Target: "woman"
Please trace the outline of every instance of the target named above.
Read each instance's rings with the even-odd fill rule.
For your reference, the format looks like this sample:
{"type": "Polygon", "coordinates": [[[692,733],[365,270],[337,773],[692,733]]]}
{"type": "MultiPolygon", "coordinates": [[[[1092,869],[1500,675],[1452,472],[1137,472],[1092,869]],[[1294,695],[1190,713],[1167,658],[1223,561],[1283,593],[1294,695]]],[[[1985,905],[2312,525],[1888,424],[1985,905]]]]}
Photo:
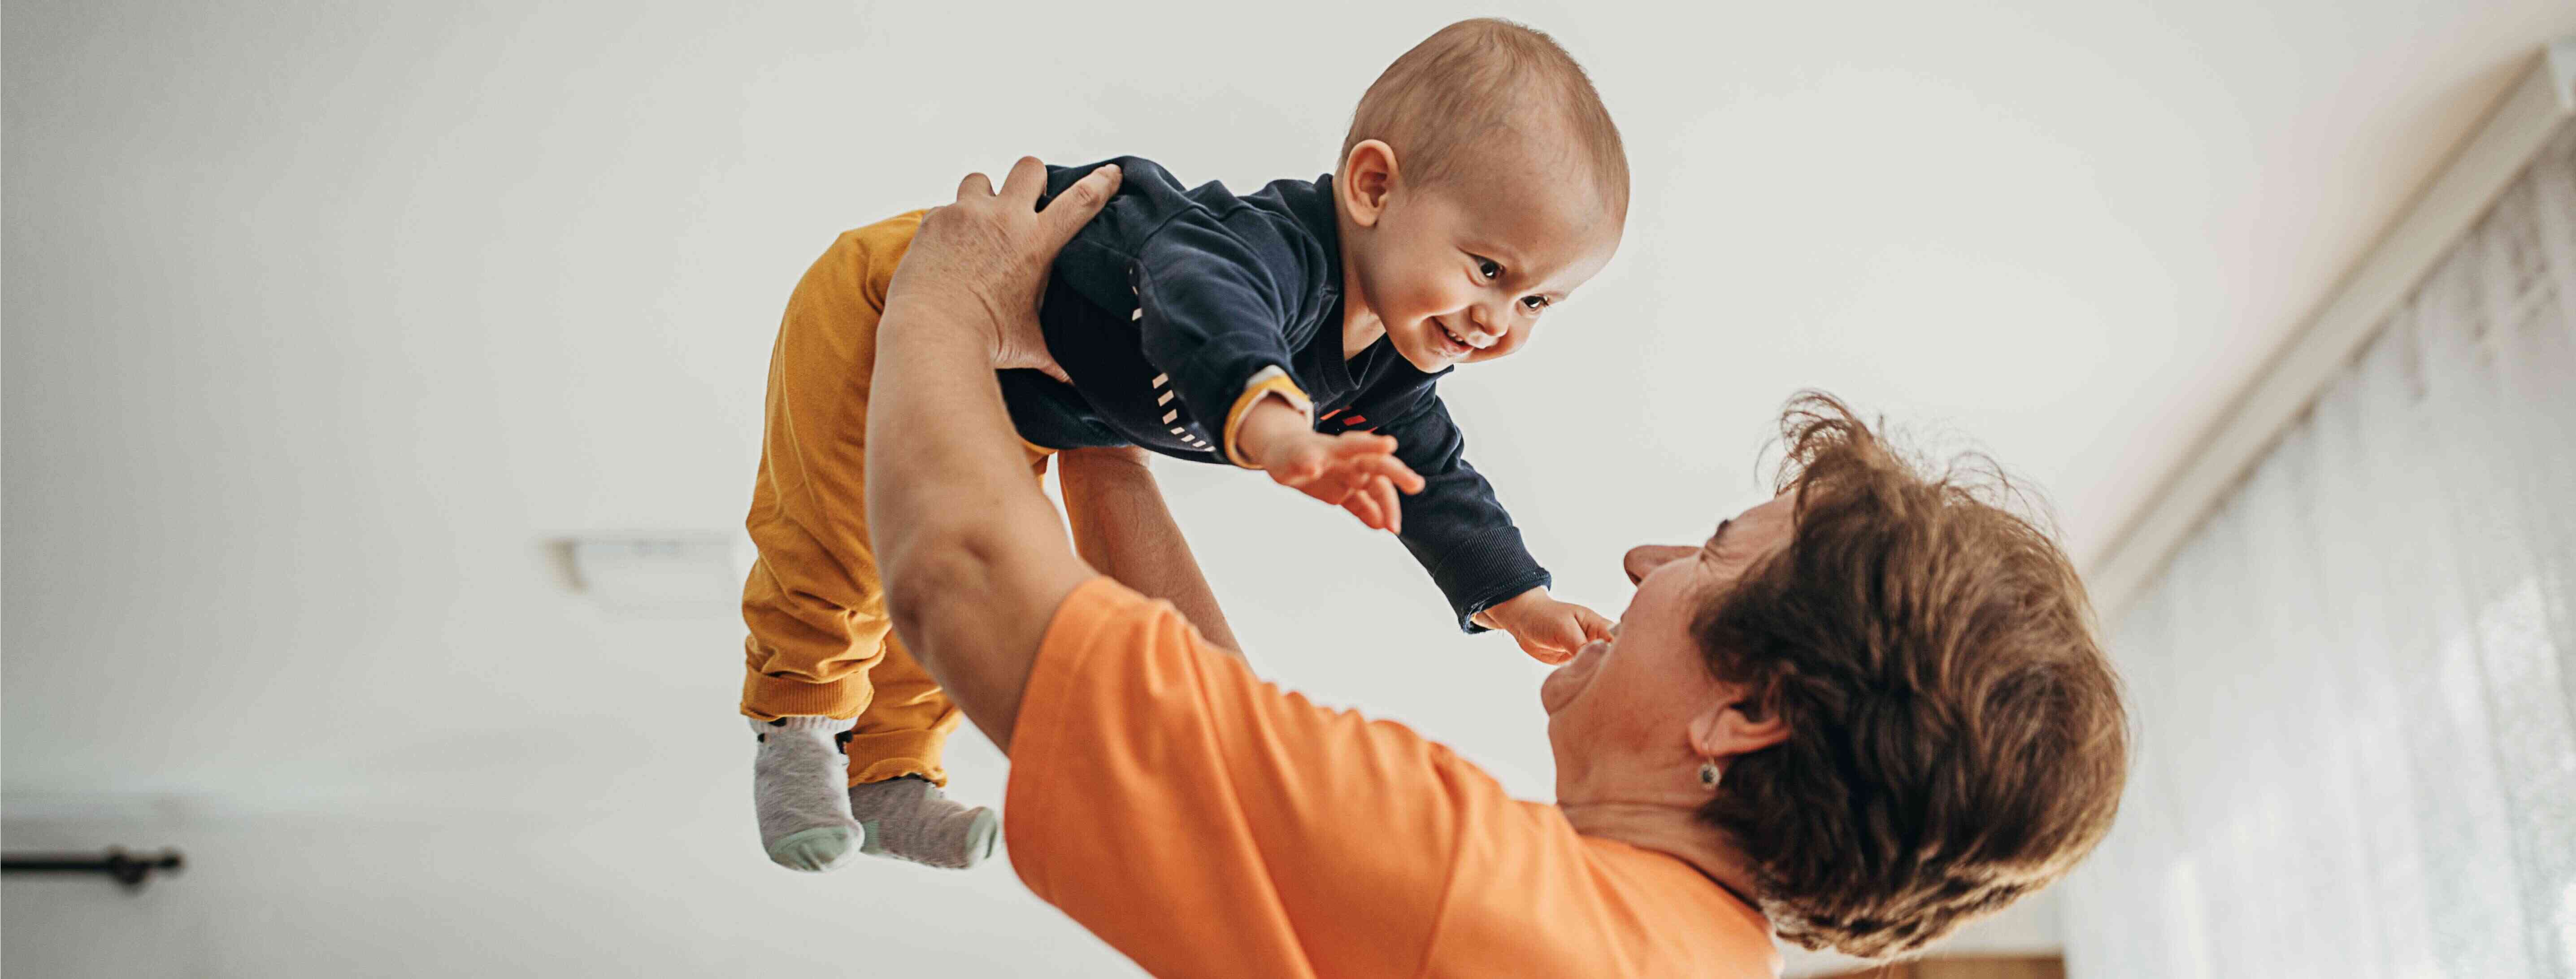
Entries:
{"type": "Polygon", "coordinates": [[[1032,318],[1048,259],[1114,188],[1114,172],[1087,181],[1037,211],[1042,168],[1023,159],[997,197],[980,174],[926,221],[886,301],[871,422],[870,511],[897,629],[962,708],[1014,761],[1004,829],[1024,883],[1150,970],[1165,975],[1772,975],[1778,967],[1769,936],[1868,956],[1907,952],[2058,877],[2101,836],[2115,810],[2125,758],[2124,718],[2074,572],[2047,536],[1962,486],[1919,476],[1830,398],[1804,399],[1785,419],[1790,451],[1781,496],[1728,520],[1701,546],[1639,546],[1624,561],[1638,589],[1611,642],[1590,644],[1541,686],[1558,773],[1555,805],[1513,801],[1475,767],[1403,728],[1317,707],[1264,684],[1151,593],[1178,596],[1215,615],[1140,462],[1096,455],[1065,459],[1069,499],[1111,581],[1073,554],[1026,470],[989,372],[1043,361],[1032,318]]]}

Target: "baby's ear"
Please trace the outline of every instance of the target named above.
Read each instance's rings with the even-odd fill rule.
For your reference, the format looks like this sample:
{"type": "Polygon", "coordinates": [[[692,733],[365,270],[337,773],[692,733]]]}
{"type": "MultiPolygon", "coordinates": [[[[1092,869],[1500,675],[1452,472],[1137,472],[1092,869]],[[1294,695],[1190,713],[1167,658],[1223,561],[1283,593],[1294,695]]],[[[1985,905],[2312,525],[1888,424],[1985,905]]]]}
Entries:
{"type": "Polygon", "coordinates": [[[1345,214],[1361,227],[1373,227],[1387,207],[1399,176],[1398,163],[1393,149],[1382,141],[1371,139],[1355,144],[1345,157],[1336,180],[1337,196],[1345,214]]]}

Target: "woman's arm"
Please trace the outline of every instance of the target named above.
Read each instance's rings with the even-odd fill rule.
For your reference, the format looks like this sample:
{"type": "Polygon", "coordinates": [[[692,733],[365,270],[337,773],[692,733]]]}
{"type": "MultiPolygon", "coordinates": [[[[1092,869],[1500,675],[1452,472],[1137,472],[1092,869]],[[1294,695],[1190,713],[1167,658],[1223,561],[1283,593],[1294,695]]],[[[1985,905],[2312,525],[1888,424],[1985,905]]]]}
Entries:
{"type": "Polygon", "coordinates": [[[1140,449],[1073,449],[1060,454],[1060,482],[1077,552],[1096,569],[1144,595],[1169,601],[1212,643],[1239,656],[1239,646],[1203,574],[1168,509],[1147,464],[1148,454],[1140,449]]]}
{"type": "Polygon", "coordinates": [[[892,620],[912,653],[987,736],[1008,753],[1027,677],[1051,618],[1066,596],[1093,573],[1068,547],[1053,509],[1027,475],[1025,456],[1009,421],[992,371],[1004,354],[1005,318],[1034,317],[1052,258],[1114,192],[1119,174],[1113,167],[1096,171],[1036,211],[1046,172],[1035,158],[1022,158],[997,196],[981,173],[961,182],[956,203],[928,213],[891,285],[881,321],[868,431],[867,508],[892,620]]]}

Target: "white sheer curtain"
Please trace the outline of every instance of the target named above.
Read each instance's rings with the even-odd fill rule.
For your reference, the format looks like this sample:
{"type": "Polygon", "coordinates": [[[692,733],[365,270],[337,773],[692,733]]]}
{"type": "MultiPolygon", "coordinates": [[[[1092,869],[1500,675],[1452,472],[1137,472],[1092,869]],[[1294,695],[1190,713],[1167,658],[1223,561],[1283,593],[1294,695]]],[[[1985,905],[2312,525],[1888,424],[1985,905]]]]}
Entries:
{"type": "Polygon", "coordinates": [[[2114,834],[2066,886],[2069,971],[2077,977],[2576,977],[2576,508],[2576,125],[2559,134],[2210,520],[2109,636],[2129,687],[2139,737],[2132,781],[2114,834]]]}

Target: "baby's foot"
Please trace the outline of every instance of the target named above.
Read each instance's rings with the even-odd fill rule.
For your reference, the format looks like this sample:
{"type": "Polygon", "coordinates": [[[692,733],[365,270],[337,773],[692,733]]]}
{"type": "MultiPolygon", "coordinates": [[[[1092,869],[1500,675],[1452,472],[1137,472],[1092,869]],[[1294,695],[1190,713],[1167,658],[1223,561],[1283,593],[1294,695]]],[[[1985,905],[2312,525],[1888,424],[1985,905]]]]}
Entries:
{"type": "Polygon", "coordinates": [[[998,819],[988,807],[969,808],[946,798],[939,788],[919,776],[908,776],[850,787],[847,795],[852,816],[866,829],[865,853],[892,857],[936,867],[961,869],[973,866],[992,852],[997,835],[998,819]]]}
{"type": "Polygon", "coordinates": [[[844,794],[846,759],[843,750],[854,720],[800,716],[750,724],[759,737],[754,784],[756,810],[764,850],[775,863],[793,870],[819,872],[837,868],[859,852],[863,830],[852,817],[849,798],[844,794]]]}

